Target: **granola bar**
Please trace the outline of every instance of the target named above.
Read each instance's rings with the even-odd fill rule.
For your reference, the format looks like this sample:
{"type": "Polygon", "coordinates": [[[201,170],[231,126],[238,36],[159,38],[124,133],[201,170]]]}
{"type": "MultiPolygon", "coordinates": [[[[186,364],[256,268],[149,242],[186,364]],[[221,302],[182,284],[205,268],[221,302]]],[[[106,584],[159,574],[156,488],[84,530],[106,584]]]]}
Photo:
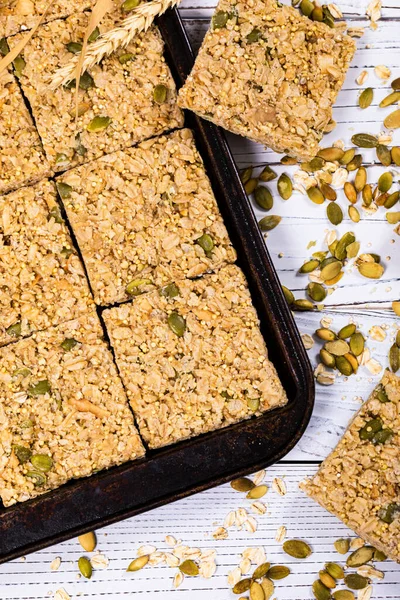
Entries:
{"type": "Polygon", "coordinates": [[[245,0],[239,3],[234,0],[220,0],[210,28],[201,47],[193,69],[179,95],[178,104],[233,132],[300,159],[309,159],[317,154],[319,142],[332,114],[332,106],[342,85],[355,50],[355,43],[351,38],[325,25],[302,16],[294,8],[280,5],[274,0],[245,0]]]}
{"type": "Polygon", "coordinates": [[[50,168],[45,158],[43,150],[38,133],[33,123],[21,93],[13,75],[5,70],[0,76],[0,195],[22,186],[34,183],[42,178],[50,175],[50,168]]]}
{"type": "Polygon", "coordinates": [[[33,331],[38,330],[67,321],[80,315],[94,305],[82,265],[73,247],[67,226],[62,220],[54,183],[46,179],[34,186],[22,188],[0,198],[0,346],[15,341],[18,337],[28,335],[33,331]]]}
{"type": "Polygon", "coordinates": [[[274,367],[270,361],[243,273],[234,265],[227,265],[214,273],[195,280],[184,279],[157,291],[137,297],[133,301],[104,311],[103,315],[119,369],[132,407],[136,415],[141,435],[152,449],[226,426],[286,403],[287,399],[274,367]]]}
{"type": "MultiPolygon", "coordinates": [[[[176,89],[172,76],[163,56],[163,43],[158,29],[154,26],[144,33],[137,35],[129,45],[118,50],[82,75],[79,94],[78,121],[75,125],[75,81],[69,86],[61,86],[53,91],[50,84],[53,73],[72,58],[82,41],[88,18],[86,12],[69,16],[66,20],[56,20],[40,27],[22,53],[26,64],[19,77],[24,92],[29,101],[48,160],[56,171],[64,170],[133,144],[183,124],[183,116],[176,104],[176,89]]],[[[109,30],[118,22],[118,14],[105,16],[100,27],[100,31],[109,30]]],[[[22,38],[20,34],[9,39],[10,47],[22,38]]]]}
{"type": "Polygon", "coordinates": [[[136,429],[123,387],[106,344],[102,339],[102,332],[97,314],[93,311],[77,319],[39,333],[0,349],[0,496],[5,506],[29,499],[61,485],[71,479],[87,476],[99,470],[134,459],[145,453],[136,429]]]}
{"type": "MultiPolygon", "coordinates": [[[[0,37],[8,37],[22,30],[32,29],[37,24],[49,3],[49,0],[4,0],[0,2],[0,37]]],[[[63,18],[71,14],[82,11],[90,7],[94,4],[94,0],[55,0],[47,12],[43,21],[45,23],[58,18],[63,18]]]]}
{"type": "Polygon", "coordinates": [[[399,461],[400,439],[400,379],[387,370],[380,384],[365,403],[352,421],[344,436],[335,449],[326,459],[315,476],[301,485],[303,490],[326,509],[335,515],[364,539],[393,559],[400,562],[400,491],[399,478],[400,472],[399,461]]]}
{"type": "Polygon", "coordinates": [[[65,208],[82,253],[96,302],[105,305],[126,300],[133,296],[185,277],[196,277],[226,262],[233,262],[237,256],[231,245],[200,156],[196,149],[191,131],[185,128],[168,135],[149,140],[132,149],[117,152],[64,174],[59,178],[65,208]]]}

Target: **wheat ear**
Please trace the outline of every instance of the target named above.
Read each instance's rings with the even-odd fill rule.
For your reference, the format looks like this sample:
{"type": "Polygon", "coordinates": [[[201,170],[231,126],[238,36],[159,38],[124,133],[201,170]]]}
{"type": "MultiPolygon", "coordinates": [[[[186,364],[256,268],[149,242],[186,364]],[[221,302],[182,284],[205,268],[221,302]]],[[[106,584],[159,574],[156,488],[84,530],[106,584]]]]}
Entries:
{"type": "MultiPolygon", "coordinates": [[[[126,47],[137,34],[147,30],[151,25],[156,17],[163,14],[166,10],[179,4],[182,0],[150,0],[152,1],[141,4],[133,10],[131,15],[124,20],[121,25],[105,33],[95,42],[91,44],[88,48],[82,63],[82,72],[86,71],[98,63],[106,56],[114,52],[119,48],[126,47]]],[[[52,90],[70,81],[75,77],[77,65],[79,61],[79,55],[76,55],[64,66],[56,71],[52,79],[51,84],[52,90]]]]}

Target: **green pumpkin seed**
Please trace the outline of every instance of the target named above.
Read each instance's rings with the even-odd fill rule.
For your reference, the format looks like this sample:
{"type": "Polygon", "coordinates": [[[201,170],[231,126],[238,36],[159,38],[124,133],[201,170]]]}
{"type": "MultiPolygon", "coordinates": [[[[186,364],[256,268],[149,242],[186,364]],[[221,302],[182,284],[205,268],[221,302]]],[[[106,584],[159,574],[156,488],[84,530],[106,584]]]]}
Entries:
{"type": "Polygon", "coordinates": [[[56,205],[51,208],[51,209],[47,217],[49,221],[52,219],[56,222],[55,223],[61,224],[64,222],[61,213],[60,207],[56,205]]]}
{"type": "Polygon", "coordinates": [[[385,166],[390,166],[392,162],[391,152],[387,146],[380,144],[376,147],[376,154],[379,161],[385,166]]]}
{"type": "Polygon", "coordinates": [[[322,22],[324,18],[324,13],[322,9],[323,8],[318,6],[314,8],[310,16],[311,20],[319,22],[322,22]]]}
{"type": "Polygon", "coordinates": [[[258,42],[262,37],[262,33],[259,29],[255,28],[248,34],[246,38],[248,44],[249,43],[250,44],[258,42]]]}
{"type": "Polygon", "coordinates": [[[264,593],[265,600],[270,600],[270,599],[274,593],[275,589],[275,587],[272,581],[266,578],[265,578],[261,581],[261,585],[264,593]]]}
{"type": "Polygon", "coordinates": [[[275,179],[278,175],[267,165],[266,165],[261,172],[259,176],[259,180],[263,182],[268,182],[275,179]]]}
{"type": "Polygon", "coordinates": [[[286,566],[282,565],[275,565],[270,568],[267,573],[267,577],[270,579],[275,580],[280,580],[287,577],[290,573],[290,569],[286,566]]]}
{"type": "Polygon", "coordinates": [[[320,264],[319,260],[313,259],[315,260],[310,260],[305,263],[300,267],[299,272],[302,273],[310,273],[314,271],[318,268],[320,264]]]}
{"type": "Polygon", "coordinates": [[[12,449],[20,464],[23,464],[29,461],[32,455],[31,449],[24,446],[18,445],[14,445],[13,444],[12,449]]]}
{"type": "Polygon", "coordinates": [[[392,81],[391,85],[392,89],[396,90],[400,90],[400,77],[392,81]]]}
{"type": "Polygon", "coordinates": [[[352,567],[359,567],[371,561],[374,553],[374,549],[370,546],[364,546],[351,553],[348,557],[346,561],[347,566],[352,567]]]}
{"type": "Polygon", "coordinates": [[[384,126],[389,129],[396,129],[400,127],[400,108],[387,116],[384,121],[384,126]]]}
{"type": "Polygon", "coordinates": [[[260,403],[260,399],[258,398],[248,398],[246,401],[247,405],[251,411],[255,412],[259,409],[260,403]]]}
{"type": "Polygon", "coordinates": [[[376,396],[378,400],[382,403],[386,403],[391,401],[390,400],[383,385],[380,385],[376,390],[376,396]]]}
{"type": "Polygon", "coordinates": [[[263,589],[260,583],[253,581],[250,588],[250,600],[265,600],[265,597],[263,589]]]}
{"type": "Polygon", "coordinates": [[[124,12],[128,12],[132,10],[137,7],[140,3],[140,0],[125,0],[121,6],[121,8],[124,12]]]}
{"type": "Polygon", "coordinates": [[[60,346],[66,351],[71,351],[75,346],[79,344],[79,343],[76,339],[72,338],[66,338],[61,342],[60,346]]]}
{"type": "Polygon", "coordinates": [[[100,35],[100,32],[99,27],[96,26],[95,28],[89,36],[88,39],[88,43],[92,43],[97,40],[100,35]]]}
{"type": "Polygon", "coordinates": [[[361,109],[365,109],[369,107],[371,104],[373,100],[374,93],[373,89],[369,87],[369,88],[364,89],[362,93],[360,94],[358,102],[361,109]]]}
{"type": "Polygon", "coordinates": [[[399,347],[400,349],[400,329],[399,329],[396,335],[395,344],[396,342],[397,347],[399,347]]]}
{"type": "Polygon", "coordinates": [[[354,324],[348,324],[339,330],[338,335],[339,338],[344,340],[345,339],[350,338],[356,331],[356,325],[354,324]]]}
{"type": "Polygon", "coordinates": [[[51,388],[50,384],[48,380],[42,380],[37,383],[29,386],[27,391],[29,396],[33,397],[46,394],[46,393],[50,393],[51,389],[51,388]]]}
{"type": "Polygon", "coordinates": [[[353,242],[346,247],[346,254],[347,258],[355,258],[357,255],[359,251],[360,247],[360,243],[358,242],[353,242]]]}
{"type": "Polygon", "coordinates": [[[325,200],[325,198],[321,191],[318,187],[314,186],[307,190],[307,194],[310,200],[316,204],[323,204],[325,200]]]}
{"type": "Polygon", "coordinates": [[[109,126],[111,122],[111,118],[106,116],[95,116],[90,122],[87,126],[87,131],[92,132],[90,133],[95,133],[103,131],[109,126]]]}
{"type": "Polygon", "coordinates": [[[299,7],[302,14],[307,17],[310,17],[314,9],[315,8],[313,3],[309,0],[302,0],[299,7]]]}
{"type": "Polygon", "coordinates": [[[88,552],[93,552],[96,547],[97,542],[95,533],[93,532],[88,532],[85,534],[83,534],[78,537],[78,540],[83,549],[88,552]]]}
{"type": "Polygon", "coordinates": [[[334,600],[355,600],[355,596],[354,596],[353,592],[352,592],[348,590],[339,590],[335,592],[334,591],[333,596],[334,600]]]}
{"type": "Polygon", "coordinates": [[[344,187],[344,192],[348,200],[354,205],[357,201],[357,192],[353,184],[349,182],[345,182],[344,187]]]}
{"type": "Polygon", "coordinates": [[[361,218],[360,214],[358,210],[355,206],[351,205],[348,209],[348,214],[350,218],[353,222],[357,223],[359,222],[361,218]]]}
{"type": "Polygon", "coordinates": [[[85,156],[85,155],[87,152],[87,150],[81,141],[81,137],[79,133],[75,136],[75,152],[80,156],[85,156]]]}
{"type": "Polygon", "coordinates": [[[351,139],[353,144],[358,147],[365,148],[375,148],[378,144],[379,142],[377,137],[373,135],[362,133],[361,134],[357,134],[353,135],[351,139]]]}
{"type": "Polygon", "coordinates": [[[253,172],[253,168],[251,165],[240,172],[240,177],[242,184],[246,184],[252,177],[253,172]]]}
{"type": "Polygon", "coordinates": [[[391,154],[392,160],[396,166],[400,166],[400,147],[392,147],[391,154]]]}
{"type": "Polygon", "coordinates": [[[314,309],[314,305],[309,301],[305,299],[297,299],[293,302],[292,307],[293,310],[302,311],[309,311],[314,309]]]}
{"type": "Polygon", "coordinates": [[[259,222],[259,226],[262,232],[270,231],[277,227],[281,221],[281,217],[276,215],[270,215],[263,217],[259,222]]]}
{"type": "Polygon", "coordinates": [[[42,473],[38,471],[32,470],[31,470],[26,473],[26,477],[28,477],[33,480],[34,485],[38,487],[43,485],[45,484],[47,480],[46,476],[42,473]]]}
{"type": "Polygon", "coordinates": [[[288,540],[284,542],[283,547],[284,552],[293,557],[299,559],[304,559],[308,557],[312,554],[312,550],[310,546],[302,540],[293,539],[295,540],[288,540]]]}
{"type": "Polygon", "coordinates": [[[26,66],[26,63],[22,56],[19,55],[14,59],[13,64],[15,72],[15,76],[19,79],[20,79],[24,70],[26,66]]]}
{"type": "Polygon", "coordinates": [[[349,344],[345,340],[341,339],[337,339],[335,340],[326,342],[324,348],[331,354],[335,356],[343,356],[349,352],[350,350],[349,344]]]}
{"type": "Polygon", "coordinates": [[[286,300],[289,306],[291,306],[293,303],[295,299],[293,293],[286,287],[282,285],[282,289],[286,300]]]}
{"type": "Polygon", "coordinates": [[[167,321],[170,328],[178,337],[183,337],[186,330],[186,322],[184,318],[176,312],[174,311],[169,314],[167,321]]]}
{"type": "Polygon", "coordinates": [[[386,428],[379,431],[375,434],[372,440],[373,444],[375,445],[384,444],[388,441],[393,437],[394,433],[390,428],[386,428]]]}
{"type": "Polygon", "coordinates": [[[4,37],[0,39],[0,55],[4,57],[8,54],[10,50],[8,44],[8,43],[5,37],[4,37]]]}
{"type": "Polygon", "coordinates": [[[349,172],[357,170],[361,165],[362,163],[362,156],[360,155],[355,155],[353,159],[346,165],[346,168],[348,171],[349,172]]]}
{"type": "Polygon", "coordinates": [[[301,164],[301,168],[306,171],[310,173],[313,173],[323,168],[326,162],[323,158],[316,156],[318,157],[314,157],[311,161],[304,163],[301,164]]]}
{"type": "Polygon", "coordinates": [[[240,594],[245,592],[249,590],[252,582],[252,579],[248,578],[246,578],[236,583],[232,590],[233,594],[240,594]]]}
{"type": "Polygon", "coordinates": [[[335,201],[337,198],[337,194],[335,190],[329,185],[326,183],[322,182],[320,185],[320,189],[325,198],[330,201],[335,201]]]}
{"type": "Polygon", "coordinates": [[[348,165],[354,158],[355,154],[355,150],[356,149],[352,148],[345,151],[342,157],[339,161],[340,164],[344,166],[348,165]]]}
{"type": "Polygon", "coordinates": [[[385,561],[387,558],[387,556],[381,551],[375,548],[374,549],[374,553],[373,560],[379,562],[385,561]]]}
{"type": "Polygon", "coordinates": [[[6,333],[10,336],[16,338],[21,336],[22,332],[22,327],[21,322],[18,322],[13,324],[6,329],[6,333]]]}
{"type": "Polygon", "coordinates": [[[83,577],[87,578],[85,579],[90,579],[92,575],[92,566],[89,560],[85,557],[80,557],[78,561],[78,566],[79,570],[83,577]]]}
{"type": "Polygon", "coordinates": [[[234,490],[241,492],[247,492],[254,488],[255,484],[249,479],[245,477],[244,477],[233,480],[230,484],[231,486],[234,490]]]}
{"type": "Polygon", "coordinates": [[[314,595],[316,599],[317,600],[330,600],[331,598],[331,593],[329,589],[319,580],[317,580],[313,583],[312,590],[314,595]]]}
{"type": "Polygon", "coordinates": [[[267,492],[269,488],[265,485],[259,485],[254,487],[247,493],[246,498],[251,499],[259,499],[264,496],[267,492]]]}
{"type": "Polygon", "coordinates": [[[351,232],[346,232],[338,242],[336,247],[334,251],[334,255],[337,260],[341,261],[346,258],[346,251],[347,247],[355,241],[355,235],[351,232]]]}
{"type": "Polygon", "coordinates": [[[154,87],[153,94],[153,98],[156,103],[160,105],[165,103],[167,99],[168,89],[165,85],[161,84],[159,84],[154,87]]]}
{"type": "Polygon", "coordinates": [[[367,182],[367,172],[365,168],[366,167],[360,167],[357,171],[354,182],[354,188],[355,188],[357,192],[361,192],[364,188],[367,182]]]}
{"type": "Polygon", "coordinates": [[[270,211],[273,206],[273,198],[271,192],[264,186],[258,186],[254,192],[254,197],[255,201],[259,207],[265,210],[270,211]]]}
{"type": "Polygon", "coordinates": [[[59,181],[57,181],[56,185],[58,192],[60,196],[63,200],[71,198],[71,194],[73,190],[73,188],[69,185],[63,182],[59,181]]]}
{"type": "Polygon", "coordinates": [[[388,212],[387,214],[386,212],[386,220],[391,224],[396,224],[400,222],[400,212],[391,212],[393,213],[388,212]]]}
{"type": "Polygon", "coordinates": [[[378,279],[383,276],[384,271],[384,267],[378,263],[374,263],[362,262],[358,266],[359,273],[365,277],[372,279],[378,279]]]}
{"type": "Polygon", "coordinates": [[[350,539],[340,538],[334,542],[334,546],[336,551],[340,554],[345,554],[349,551],[350,543],[350,539]]]}
{"type": "Polygon", "coordinates": [[[205,233],[204,232],[202,236],[196,240],[196,242],[204,251],[207,256],[210,257],[213,249],[214,247],[214,243],[213,239],[209,234],[205,233]]]}
{"type": "Polygon", "coordinates": [[[217,29],[224,28],[226,25],[230,17],[229,13],[224,11],[218,11],[213,15],[212,22],[212,29],[217,29]]]}
{"type": "Polygon", "coordinates": [[[127,572],[135,572],[145,567],[149,560],[149,555],[143,555],[133,560],[129,565],[127,569],[127,572]]]}
{"type": "Polygon", "coordinates": [[[388,209],[389,209],[396,205],[399,200],[400,196],[400,192],[398,191],[396,191],[394,192],[388,196],[384,203],[384,207],[388,209]]]}
{"type": "Polygon", "coordinates": [[[343,218],[343,212],[341,208],[337,203],[333,202],[331,202],[327,207],[327,216],[330,222],[334,225],[338,225],[342,222],[343,218]]]}
{"type": "Polygon", "coordinates": [[[353,367],[349,360],[344,356],[337,356],[335,360],[335,365],[338,370],[346,377],[350,376],[354,372],[353,367]]]}
{"type": "Polygon", "coordinates": [[[334,578],[325,570],[320,570],[319,573],[319,579],[323,584],[326,587],[330,589],[334,589],[336,586],[336,582],[334,578]]]}
{"type": "Polygon", "coordinates": [[[321,271],[320,276],[322,280],[327,281],[328,281],[334,278],[339,274],[342,269],[343,265],[342,264],[339,260],[334,259],[334,260],[321,268],[321,271]]]}
{"type": "Polygon", "coordinates": [[[180,291],[178,287],[175,283],[172,283],[160,289],[160,295],[166,298],[172,298],[176,297],[180,295],[180,291]]]}
{"type": "Polygon", "coordinates": [[[336,580],[340,580],[344,579],[344,571],[342,567],[336,563],[330,562],[325,564],[325,570],[336,580]]]}
{"type": "Polygon", "coordinates": [[[68,164],[69,163],[69,159],[67,155],[64,153],[57,153],[56,156],[55,163],[58,165],[68,164]]]}
{"type": "Polygon", "coordinates": [[[383,99],[380,103],[379,106],[382,108],[392,105],[399,102],[400,100],[400,91],[394,91],[383,99]]]}
{"type": "Polygon", "coordinates": [[[382,430],[383,424],[380,418],[377,417],[368,421],[364,426],[360,429],[359,434],[360,439],[364,441],[371,441],[375,435],[378,431],[382,430]]]}
{"type": "Polygon", "coordinates": [[[292,182],[288,175],[284,173],[282,173],[279,178],[277,184],[278,193],[279,193],[282,198],[282,199],[287,200],[291,197],[293,191],[293,187],[292,182]]]}
{"type": "Polygon", "coordinates": [[[82,45],[81,43],[70,41],[66,46],[67,50],[72,53],[75,54],[77,54],[81,52],[82,50],[82,45]]]}
{"type": "MultiPolygon", "coordinates": [[[[86,91],[91,88],[94,87],[94,81],[90,74],[86,72],[83,72],[80,78],[79,84],[79,88],[86,91]]],[[[67,89],[75,89],[76,85],[76,80],[74,79],[67,83],[64,87],[67,89]]]]}
{"type": "Polygon", "coordinates": [[[321,328],[317,329],[315,333],[316,333],[317,337],[325,341],[331,341],[336,340],[337,336],[333,331],[328,329],[329,328],[321,328]]]}
{"type": "Polygon", "coordinates": [[[325,299],[327,295],[327,291],[325,287],[320,284],[315,282],[310,282],[307,287],[306,291],[310,298],[316,302],[321,302],[325,299]]]}
{"type": "Polygon", "coordinates": [[[184,561],[179,565],[179,570],[184,574],[188,576],[197,576],[199,573],[199,568],[197,564],[192,560],[188,559],[184,561]]]}
{"type": "Polygon", "coordinates": [[[247,195],[251,195],[255,190],[258,185],[258,179],[256,178],[251,178],[245,183],[244,188],[247,195]]]}
{"type": "Polygon", "coordinates": [[[326,350],[326,349],[322,348],[320,351],[319,355],[322,363],[326,366],[330,368],[335,368],[336,364],[336,362],[335,357],[326,350]]]}
{"type": "Polygon", "coordinates": [[[265,562],[258,566],[254,571],[252,577],[254,579],[260,579],[264,577],[268,571],[270,567],[270,563],[269,562],[265,562]]]}
{"type": "Polygon", "coordinates": [[[317,155],[318,156],[322,158],[326,161],[331,162],[339,161],[343,159],[345,153],[344,152],[341,148],[335,147],[332,147],[328,148],[320,149],[317,155]]]}
{"type": "Polygon", "coordinates": [[[51,457],[45,454],[36,454],[38,455],[33,455],[31,458],[31,462],[34,467],[38,470],[42,472],[46,472],[50,471],[53,465],[53,461],[51,457]]]}
{"type": "Polygon", "coordinates": [[[395,373],[400,369],[400,349],[397,344],[393,344],[390,349],[389,352],[389,365],[392,372],[395,373]]]}
{"type": "Polygon", "coordinates": [[[282,157],[280,161],[282,165],[296,165],[297,163],[297,159],[287,155],[286,155],[282,157]]]}
{"type": "Polygon", "coordinates": [[[382,174],[379,178],[378,183],[378,189],[383,193],[388,192],[391,187],[393,183],[393,175],[389,172],[387,172],[382,174]]]}
{"type": "Polygon", "coordinates": [[[345,576],[345,583],[350,589],[357,590],[364,589],[368,584],[368,579],[362,576],[355,573],[353,573],[345,576]]]}
{"type": "Polygon", "coordinates": [[[126,293],[133,296],[137,296],[142,294],[144,290],[140,290],[141,286],[152,284],[152,280],[144,278],[137,278],[128,283],[125,288],[126,293]]]}
{"type": "Polygon", "coordinates": [[[372,188],[370,184],[367,184],[362,191],[362,196],[365,206],[370,206],[372,202],[373,198],[372,188]]]}
{"type": "Polygon", "coordinates": [[[124,53],[118,57],[120,64],[124,65],[135,59],[135,55],[131,53],[124,53]]]}
{"type": "Polygon", "coordinates": [[[381,509],[378,513],[379,518],[384,522],[388,524],[392,524],[394,520],[399,517],[400,513],[400,504],[392,503],[386,507],[381,509]]]}

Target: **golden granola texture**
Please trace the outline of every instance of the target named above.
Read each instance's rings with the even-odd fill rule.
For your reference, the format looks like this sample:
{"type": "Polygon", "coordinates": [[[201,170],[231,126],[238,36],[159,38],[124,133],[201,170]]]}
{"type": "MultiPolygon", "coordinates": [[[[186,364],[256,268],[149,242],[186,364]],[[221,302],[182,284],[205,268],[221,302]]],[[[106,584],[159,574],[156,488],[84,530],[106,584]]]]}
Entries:
{"type": "Polygon", "coordinates": [[[322,464],[316,475],[311,479],[302,483],[301,488],[322,506],[335,515],[364,539],[394,560],[400,562],[400,436],[400,379],[390,372],[386,371],[380,384],[365,403],[352,421],[342,439],[334,450],[322,464]]]}
{"type": "Polygon", "coordinates": [[[102,340],[102,331],[97,315],[93,311],[75,320],[36,334],[0,349],[0,496],[5,506],[27,500],[55,488],[72,479],[88,476],[95,472],[137,458],[145,453],[136,429],[124,390],[106,343],[102,340]]]}
{"type": "Polygon", "coordinates": [[[211,274],[195,280],[186,279],[176,282],[175,286],[145,294],[128,303],[104,311],[103,315],[121,376],[137,419],[141,435],[152,449],[220,428],[285,404],[287,399],[274,367],[270,361],[244,275],[236,265],[228,265],[211,274]],[[178,336],[171,326],[171,320],[177,316],[185,322],[183,334],[178,336]]]}
{"type": "Polygon", "coordinates": [[[201,47],[193,69],[179,93],[178,104],[231,131],[301,160],[307,160],[316,155],[323,132],[332,115],[332,107],[342,86],[351,60],[355,51],[355,43],[351,38],[325,25],[302,16],[293,7],[281,6],[274,0],[220,0],[210,28],[201,47]]]}

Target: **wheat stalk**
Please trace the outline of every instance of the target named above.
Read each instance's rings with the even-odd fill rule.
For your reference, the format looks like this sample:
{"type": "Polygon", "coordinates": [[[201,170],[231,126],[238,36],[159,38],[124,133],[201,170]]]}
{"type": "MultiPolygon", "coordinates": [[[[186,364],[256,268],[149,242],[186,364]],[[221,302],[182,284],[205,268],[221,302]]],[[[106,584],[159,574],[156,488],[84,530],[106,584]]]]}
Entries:
{"type": "MultiPolygon", "coordinates": [[[[161,15],[168,9],[178,5],[182,0],[152,0],[133,9],[132,14],[123,21],[121,25],[111,30],[104,34],[95,42],[90,45],[87,50],[81,68],[81,73],[85,72],[98,63],[106,56],[114,52],[119,48],[127,46],[138,33],[145,31],[150,27],[157,16],[161,15]]],[[[51,84],[52,90],[72,80],[75,76],[77,66],[79,62],[79,55],[76,55],[71,61],[61,68],[57,70],[52,79],[51,84]]]]}

